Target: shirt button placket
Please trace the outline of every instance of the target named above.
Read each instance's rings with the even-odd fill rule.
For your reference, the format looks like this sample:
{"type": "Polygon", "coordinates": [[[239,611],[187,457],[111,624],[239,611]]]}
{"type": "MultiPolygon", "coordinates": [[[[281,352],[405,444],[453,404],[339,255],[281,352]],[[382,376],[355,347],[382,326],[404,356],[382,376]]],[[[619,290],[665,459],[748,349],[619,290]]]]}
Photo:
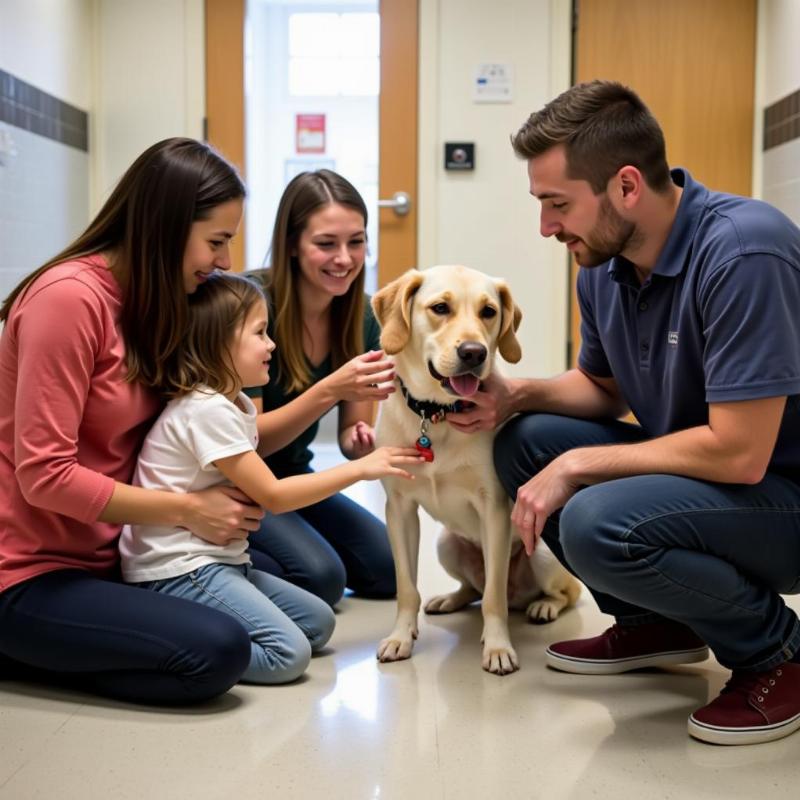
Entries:
{"type": "Polygon", "coordinates": [[[650,351],[650,341],[646,339],[641,341],[640,346],[640,365],[644,367],[649,367],[650,351]]]}
{"type": "Polygon", "coordinates": [[[637,308],[639,313],[638,317],[639,347],[639,357],[640,367],[647,369],[649,368],[651,331],[649,329],[649,325],[645,324],[643,320],[642,314],[648,310],[649,305],[646,299],[638,299],[637,308]]]}

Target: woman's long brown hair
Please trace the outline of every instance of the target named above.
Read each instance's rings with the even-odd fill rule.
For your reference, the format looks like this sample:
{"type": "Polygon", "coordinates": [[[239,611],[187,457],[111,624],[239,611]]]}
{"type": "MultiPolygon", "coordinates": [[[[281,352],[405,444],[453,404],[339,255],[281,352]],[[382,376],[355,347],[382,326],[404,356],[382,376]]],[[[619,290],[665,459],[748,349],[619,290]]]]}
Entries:
{"type": "Polygon", "coordinates": [[[185,249],[193,222],[208,218],[213,208],[228,201],[245,197],[245,188],[234,168],[207,144],[186,138],[170,138],[153,145],[138,157],[119,182],[91,224],[74,242],[18,284],[5,301],[0,312],[0,321],[6,321],[15,301],[38,276],[60,263],[98,253],[115,253],[113,271],[122,288],[121,329],[126,348],[129,381],[136,381],[153,388],[161,388],[165,377],[165,369],[171,362],[186,332],[188,323],[188,304],[182,271],[185,249]]]}
{"type": "MultiPolygon", "coordinates": [[[[272,236],[270,267],[263,276],[275,318],[274,331],[279,370],[279,379],[287,392],[301,392],[311,384],[309,364],[303,349],[303,317],[297,285],[300,264],[293,254],[310,216],[325,206],[334,203],[353,209],[363,217],[365,230],[367,225],[367,209],[362,197],[351,183],[337,173],[324,169],[297,175],[287,186],[280,200],[272,236]]],[[[334,334],[331,343],[331,357],[333,371],[363,351],[364,273],[363,268],[344,296],[334,298],[331,309],[330,331],[334,334]]]]}

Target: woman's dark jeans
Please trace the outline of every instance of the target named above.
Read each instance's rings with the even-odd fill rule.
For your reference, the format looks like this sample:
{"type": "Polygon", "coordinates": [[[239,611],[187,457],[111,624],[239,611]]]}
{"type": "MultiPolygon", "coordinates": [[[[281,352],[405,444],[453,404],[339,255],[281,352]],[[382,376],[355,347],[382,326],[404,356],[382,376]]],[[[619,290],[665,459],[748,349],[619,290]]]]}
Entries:
{"type": "Polygon", "coordinates": [[[68,686],[130,702],[165,705],[198,703],[224,693],[239,680],[250,662],[250,639],[246,629],[228,614],[189,601],[94,576],[82,570],[70,569],[51,572],[34,578],[0,593],[0,678],[27,679],[68,686]]]}
{"type": "Polygon", "coordinates": [[[394,564],[385,525],[365,509],[342,494],[337,495],[297,511],[278,515],[266,514],[258,532],[250,535],[250,556],[255,567],[283,578],[315,594],[333,606],[340,600],[347,586],[362,597],[390,598],[396,595],[394,564]]]}

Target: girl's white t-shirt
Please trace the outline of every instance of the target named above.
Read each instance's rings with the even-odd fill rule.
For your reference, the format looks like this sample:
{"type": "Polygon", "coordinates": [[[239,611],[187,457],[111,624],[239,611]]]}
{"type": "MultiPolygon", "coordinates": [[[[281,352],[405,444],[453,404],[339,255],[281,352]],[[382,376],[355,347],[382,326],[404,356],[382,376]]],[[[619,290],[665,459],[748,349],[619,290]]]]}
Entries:
{"type": "MultiPolygon", "coordinates": [[[[133,483],[141,487],[176,492],[191,492],[230,483],[214,465],[216,460],[257,449],[256,407],[247,395],[240,393],[235,404],[223,395],[201,387],[189,394],[170,401],[148,434],[140,452],[133,483]]],[[[241,564],[249,563],[247,539],[237,539],[225,545],[212,544],[182,528],[146,525],[124,525],[119,545],[123,578],[127,582],[143,582],[180,576],[212,563],[241,564]]]]}

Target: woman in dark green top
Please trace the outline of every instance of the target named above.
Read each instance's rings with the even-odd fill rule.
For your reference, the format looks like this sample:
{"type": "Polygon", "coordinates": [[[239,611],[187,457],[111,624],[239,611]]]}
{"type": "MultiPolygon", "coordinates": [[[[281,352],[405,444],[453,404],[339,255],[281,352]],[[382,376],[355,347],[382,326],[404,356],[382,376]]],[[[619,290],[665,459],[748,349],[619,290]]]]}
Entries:
{"type": "MultiPolygon", "coordinates": [[[[364,293],[367,211],[361,196],[349,182],[330,170],[301,173],[288,184],[279,204],[271,246],[271,268],[257,273],[269,298],[269,335],[278,345],[270,366],[270,383],[253,393],[262,399],[263,410],[270,413],[267,463],[278,478],[309,471],[312,454],[309,447],[317,433],[319,418],[338,404],[340,449],[347,458],[357,458],[373,450],[376,403],[393,391],[393,363],[380,351],[379,328],[364,293]]],[[[259,532],[250,536],[250,550],[254,565],[310,590],[333,605],[340,599],[346,586],[363,596],[389,597],[395,594],[394,566],[384,523],[342,494],[294,513],[266,516],[259,532]]]]}

